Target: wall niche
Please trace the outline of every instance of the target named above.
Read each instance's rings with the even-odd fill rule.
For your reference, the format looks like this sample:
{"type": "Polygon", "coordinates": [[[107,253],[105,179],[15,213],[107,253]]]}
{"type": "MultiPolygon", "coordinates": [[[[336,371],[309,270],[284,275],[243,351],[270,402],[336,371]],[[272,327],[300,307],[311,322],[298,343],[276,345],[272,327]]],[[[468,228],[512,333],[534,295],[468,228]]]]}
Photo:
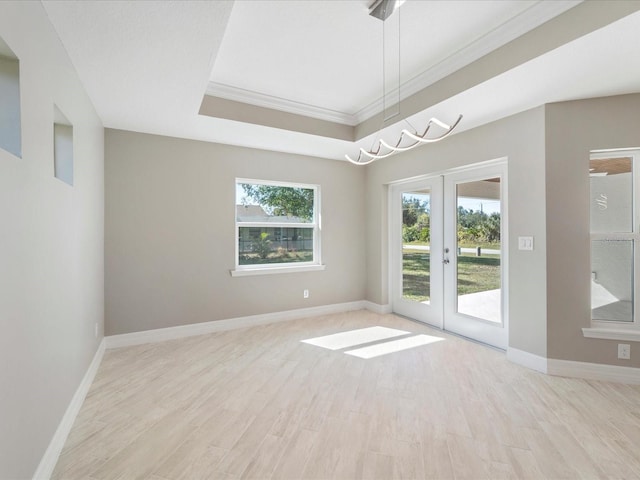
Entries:
{"type": "Polygon", "coordinates": [[[21,140],[21,117],[20,94],[20,75],[19,60],[9,46],[0,37],[0,148],[20,158],[22,157],[21,140]]]}

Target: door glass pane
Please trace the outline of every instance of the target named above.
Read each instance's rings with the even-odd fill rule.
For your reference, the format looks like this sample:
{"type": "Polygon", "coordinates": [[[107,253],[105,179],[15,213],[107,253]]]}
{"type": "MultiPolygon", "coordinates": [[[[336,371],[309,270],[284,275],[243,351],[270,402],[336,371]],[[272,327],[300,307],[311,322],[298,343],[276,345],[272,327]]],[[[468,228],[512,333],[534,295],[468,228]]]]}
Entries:
{"type": "Polygon", "coordinates": [[[501,216],[500,177],[458,184],[456,190],[457,222],[457,309],[459,313],[495,322],[501,322],[501,238],[501,216]]]}
{"type": "Polygon", "coordinates": [[[592,242],[591,257],[592,278],[591,285],[591,297],[592,319],[622,322],[633,322],[633,254],[633,240],[597,240],[592,242]]]}
{"type": "Polygon", "coordinates": [[[402,193],[402,257],[403,261],[402,278],[402,295],[403,299],[430,304],[430,218],[431,192],[429,188],[415,191],[402,193]]]}
{"type": "Polygon", "coordinates": [[[620,232],[632,232],[633,228],[632,213],[632,157],[618,157],[620,158],[596,159],[590,159],[591,219],[591,233],[620,232]]]}

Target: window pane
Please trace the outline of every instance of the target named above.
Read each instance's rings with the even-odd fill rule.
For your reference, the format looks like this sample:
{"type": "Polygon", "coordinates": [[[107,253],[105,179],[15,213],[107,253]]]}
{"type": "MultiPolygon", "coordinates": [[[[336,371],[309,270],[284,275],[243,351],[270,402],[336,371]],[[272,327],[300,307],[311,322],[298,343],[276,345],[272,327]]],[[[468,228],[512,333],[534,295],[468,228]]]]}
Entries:
{"type": "Polygon", "coordinates": [[[403,284],[402,295],[404,299],[429,304],[430,298],[430,189],[402,193],[402,251],[403,263],[402,280],[403,284]]]}
{"type": "Polygon", "coordinates": [[[501,225],[501,208],[500,177],[457,184],[456,194],[457,202],[457,311],[462,314],[495,322],[501,322],[501,225]]]}
{"type": "Polygon", "coordinates": [[[633,271],[634,253],[632,240],[598,240],[592,242],[591,257],[592,278],[591,287],[591,297],[592,319],[597,320],[624,322],[633,322],[633,304],[634,300],[633,285],[633,271]]]}
{"type": "Polygon", "coordinates": [[[305,223],[314,223],[314,189],[297,187],[242,183],[238,183],[236,192],[237,202],[237,222],[244,222],[305,223]]]}
{"type": "Polygon", "coordinates": [[[591,217],[591,231],[596,233],[619,232],[629,232],[633,231],[632,210],[632,159],[628,157],[618,157],[620,158],[596,159],[590,160],[590,171],[591,201],[590,205],[591,217]]]}
{"type": "Polygon", "coordinates": [[[314,228],[264,227],[239,227],[239,254],[238,265],[251,265],[308,262],[313,262],[314,228]]]}

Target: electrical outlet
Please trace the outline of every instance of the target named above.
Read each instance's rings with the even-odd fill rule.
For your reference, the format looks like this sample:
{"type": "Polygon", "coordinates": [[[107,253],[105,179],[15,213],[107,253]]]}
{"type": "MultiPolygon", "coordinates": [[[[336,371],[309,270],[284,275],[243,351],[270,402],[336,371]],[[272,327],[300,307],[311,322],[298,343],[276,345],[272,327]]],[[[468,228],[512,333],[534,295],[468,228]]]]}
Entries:
{"type": "Polygon", "coordinates": [[[304,289],[303,292],[303,298],[307,299],[308,297],[309,299],[309,291],[308,289],[304,289]]]}
{"type": "Polygon", "coordinates": [[[618,358],[621,359],[630,359],[630,345],[628,344],[618,344],[618,358]]]}

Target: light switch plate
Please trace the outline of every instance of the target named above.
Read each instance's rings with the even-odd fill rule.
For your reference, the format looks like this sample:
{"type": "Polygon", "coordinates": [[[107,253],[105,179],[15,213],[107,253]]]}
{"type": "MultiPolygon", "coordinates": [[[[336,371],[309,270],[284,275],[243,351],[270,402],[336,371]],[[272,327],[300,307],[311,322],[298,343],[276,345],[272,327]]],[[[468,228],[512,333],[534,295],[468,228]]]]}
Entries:
{"type": "Polygon", "coordinates": [[[534,237],[530,236],[521,236],[519,237],[518,238],[518,248],[519,250],[523,250],[532,251],[534,248],[534,237]]]}

